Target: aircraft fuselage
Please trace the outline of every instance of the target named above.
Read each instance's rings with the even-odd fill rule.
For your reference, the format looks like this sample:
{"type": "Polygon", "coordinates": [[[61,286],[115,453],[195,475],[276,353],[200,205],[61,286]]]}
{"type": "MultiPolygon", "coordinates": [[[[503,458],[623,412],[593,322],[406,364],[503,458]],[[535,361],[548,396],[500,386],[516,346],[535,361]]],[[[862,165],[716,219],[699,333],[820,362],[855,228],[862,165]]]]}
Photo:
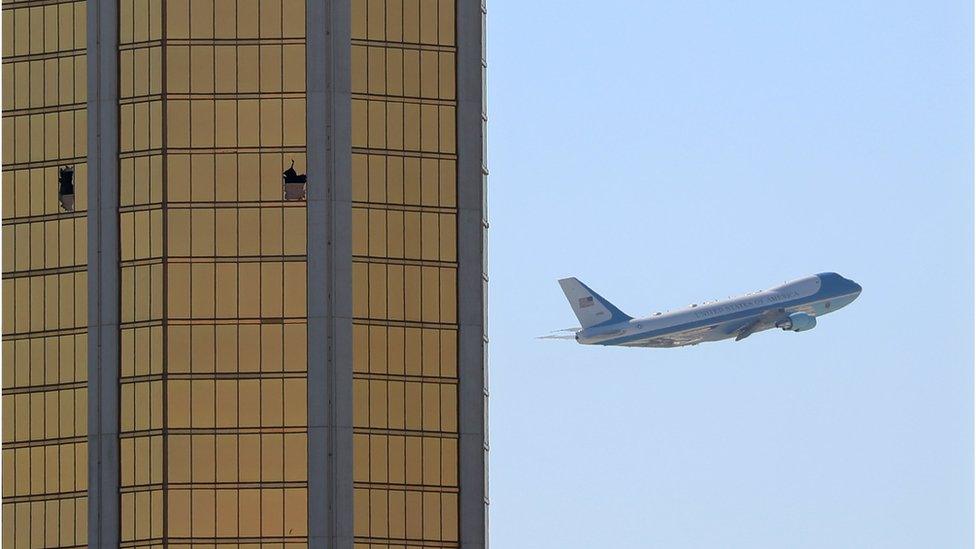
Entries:
{"type": "Polygon", "coordinates": [[[580,344],[642,347],[676,347],[732,338],[743,339],[754,333],[774,328],[796,331],[803,331],[816,325],[816,318],[842,308],[854,301],[860,294],[862,286],[835,273],[822,273],[788,282],[770,289],[725,300],[693,305],[678,310],[655,314],[649,317],[616,321],[612,318],[600,324],[584,328],[576,332],[576,339],[580,344]]]}

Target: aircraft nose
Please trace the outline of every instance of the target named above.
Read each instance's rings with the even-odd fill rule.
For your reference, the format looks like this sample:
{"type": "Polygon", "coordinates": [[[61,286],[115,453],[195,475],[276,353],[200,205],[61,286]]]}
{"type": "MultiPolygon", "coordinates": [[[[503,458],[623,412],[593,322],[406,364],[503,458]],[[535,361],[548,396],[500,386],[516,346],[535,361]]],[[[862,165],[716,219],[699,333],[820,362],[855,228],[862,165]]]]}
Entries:
{"type": "Polygon", "coordinates": [[[853,291],[857,293],[858,294],[860,294],[862,290],[862,286],[857,283],[853,281],[848,279],[848,281],[852,287],[853,291]]]}

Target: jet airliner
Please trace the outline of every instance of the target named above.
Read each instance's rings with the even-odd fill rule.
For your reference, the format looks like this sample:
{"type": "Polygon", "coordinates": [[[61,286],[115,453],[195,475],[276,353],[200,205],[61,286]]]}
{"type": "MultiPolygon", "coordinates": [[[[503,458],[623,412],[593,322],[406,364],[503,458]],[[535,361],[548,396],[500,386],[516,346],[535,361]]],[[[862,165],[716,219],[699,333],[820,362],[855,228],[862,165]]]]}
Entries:
{"type": "Polygon", "coordinates": [[[655,314],[645,318],[634,318],[626,314],[577,279],[569,277],[558,281],[581,325],[573,336],[578,343],[591,345],[670,348],[734,338],[737,342],[755,333],[774,328],[797,332],[809,330],[816,326],[818,317],[842,308],[854,301],[860,294],[862,289],[860,285],[835,273],[828,272],[797,279],[766,290],[724,300],[692,305],[678,310],[655,314]]]}

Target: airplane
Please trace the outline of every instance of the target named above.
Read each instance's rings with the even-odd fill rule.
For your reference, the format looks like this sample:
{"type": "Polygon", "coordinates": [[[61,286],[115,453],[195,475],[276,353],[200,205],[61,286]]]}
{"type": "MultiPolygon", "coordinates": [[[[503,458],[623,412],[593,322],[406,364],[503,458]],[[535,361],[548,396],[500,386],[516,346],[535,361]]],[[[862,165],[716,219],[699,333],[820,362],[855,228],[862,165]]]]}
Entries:
{"type": "Polygon", "coordinates": [[[575,278],[560,279],[559,283],[582,326],[563,331],[575,332],[570,336],[550,335],[545,338],[574,338],[579,344],[611,346],[671,348],[727,339],[740,341],[755,333],[775,328],[797,332],[809,330],[816,326],[818,317],[838,310],[850,304],[861,294],[862,286],[836,273],[827,272],[793,280],[772,288],[724,300],[691,305],[675,311],[659,312],[647,318],[632,318],[575,278]]]}

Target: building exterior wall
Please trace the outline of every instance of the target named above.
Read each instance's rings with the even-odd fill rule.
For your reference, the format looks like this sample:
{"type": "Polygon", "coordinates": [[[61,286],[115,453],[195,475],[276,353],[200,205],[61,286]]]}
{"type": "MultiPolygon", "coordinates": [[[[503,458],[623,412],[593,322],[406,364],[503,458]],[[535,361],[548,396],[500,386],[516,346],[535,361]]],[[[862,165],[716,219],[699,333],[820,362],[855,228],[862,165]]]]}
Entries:
{"type": "Polygon", "coordinates": [[[120,268],[119,355],[119,438],[120,542],[160,542],[164,536],[164,451],[168,433],[164,424],[164,402],[167,381],[164,345],[166,333],[164,298],[165,278],[164,223],[168,214],[164,201],[166,188],[163,131],[163,21],[159,3],[150,9],[148,3],[138,7],[123,0],[119,5],[119,75],[118,240],[120,268]]]}
{"type": "Polygon", "coordinates": [[[3,546],[8,547],[81,547],[87,543],[87,270],[87,123],[85,105],[87,99],[86,2],[8,1],[2,5],[3,35],[3,154],[3,372],[2,376],[3,438],[3,546]],[[58,166],[75,166],[76,206],[73,212],[64,212],[58,205],[58,166]]]}
{"type": "Polygon", "coordinates": [[[436,0],[108,0],[86,12],[86,2],[20,1],[3,4],[3,82],[3,541],[12,547],[108,545],[130,547],[273,544],[280,547],[472,547],[485,545],[484,213],[483,92],[462,93],[461,71],[475,66],[459,59],[473,47],[478,82],[483,68],[482,35],[458,38],[458,30],[484,15],[480,2],[436,0]],[[57,208],[57,166],[75,166],[77,209],[68,213],[57,208]],[[297,173],[310,173],[308,201],[283,201],[281,173],[293,163],[297,173]],[[100,176],[92,213],[87,211],[86,158],[100,176]],[[86,68],[86,41],[93,57],[99,64],[86,68]],[[99,118],[89,134],[85,112],[99,118]],[[88,248],[100,259],[87,270],[88,248]]]}
{"type": "Polygon", "coordinates": [[[450,547],[458,545],[457,183],[455,6],[453,0],[353,0],[352,5],[352,80],[353,316],[355,534],[357,543],[450,547]]]}
{"type": "Polygon", "coordinates": [[[131,546],[177,543],[261,541],[303,545],[307,536],[306,389],[306,221],[304,201],[283,201],[281,173],[292,164],[300,174],[305,172],[305,0],[139,2],[120,0],[120,119],[121,383],[120,393],[121,543],[131,546]]]}

